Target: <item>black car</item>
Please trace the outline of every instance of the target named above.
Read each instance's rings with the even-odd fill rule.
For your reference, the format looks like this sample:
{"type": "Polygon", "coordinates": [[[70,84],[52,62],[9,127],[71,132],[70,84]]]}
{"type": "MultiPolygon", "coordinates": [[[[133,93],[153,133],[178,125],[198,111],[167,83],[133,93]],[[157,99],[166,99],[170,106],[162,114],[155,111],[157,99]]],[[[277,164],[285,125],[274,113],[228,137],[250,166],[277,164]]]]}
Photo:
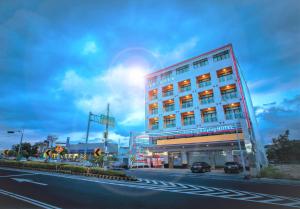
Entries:
{"type": "Polygon", "coordinates": [[[194,162],[191,167],[191,169],[192,173],[199,172],[203,173],[204,172],[209,172],[211,171],[211,167],[208,163],[204,162],[194,162]]]}
{"type": "Polygon", "coordinates": [[[224,166],[224,172],[227,173],[239,173],[242,169],[242,167],[239,163],[235,162],[226,162],[224,166]]]}

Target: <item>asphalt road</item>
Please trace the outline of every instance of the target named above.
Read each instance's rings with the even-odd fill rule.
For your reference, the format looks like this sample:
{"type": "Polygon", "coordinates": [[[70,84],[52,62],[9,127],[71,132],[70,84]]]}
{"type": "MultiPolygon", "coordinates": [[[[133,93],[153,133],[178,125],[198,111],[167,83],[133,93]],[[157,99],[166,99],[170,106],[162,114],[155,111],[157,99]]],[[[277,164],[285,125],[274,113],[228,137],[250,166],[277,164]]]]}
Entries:
{"type": "Polygon", "coordinates": [[[164,208],[203,208],[208,209],[212,208],[219,209],[220,207],[233,209],[237,208],[250,209],[271,208],[300,208],[299,187],[297,186],[277,185],[267,184],[272,189],[263,188],[266,184],[254,183],[248,191],[246,184],[238,181],[220,180],[215,180],[203,177],[197,178],[182,177],[179,181],[177,176],[171,177],[172,175],[162,172],[138,171],[129,171],[140,177],[148,177],[142,178],[137,182],[130,182],[106,180],[89,177],[65,175],[61,174],[53,174],[41,172],[13,170],[8,170],[0,167],[0,208],[78,208],[129,209],[164,208]],[[270,194],[278,193],[283,196],[276,196],[270,194]],[[281,189],[284,189],[287,193],[283,195],[281,189]],[[259,189],[260,193],[256,193],[259,189]]]}

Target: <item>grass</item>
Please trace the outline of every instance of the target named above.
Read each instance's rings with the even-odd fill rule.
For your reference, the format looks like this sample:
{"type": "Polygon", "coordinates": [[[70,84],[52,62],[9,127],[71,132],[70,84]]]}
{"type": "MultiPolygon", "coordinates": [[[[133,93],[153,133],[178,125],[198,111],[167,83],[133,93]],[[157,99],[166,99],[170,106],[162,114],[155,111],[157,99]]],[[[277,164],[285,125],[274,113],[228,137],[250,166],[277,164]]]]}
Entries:
{"type": "Polygon", "coordinates": [[[260,173],[259,177],[267,178],[282,179],[295,179],[292,176],[287,173],[285,173],[281,172],[278,168],[276,168],[273,166],[270,166],[263,168],[260,173]]]}

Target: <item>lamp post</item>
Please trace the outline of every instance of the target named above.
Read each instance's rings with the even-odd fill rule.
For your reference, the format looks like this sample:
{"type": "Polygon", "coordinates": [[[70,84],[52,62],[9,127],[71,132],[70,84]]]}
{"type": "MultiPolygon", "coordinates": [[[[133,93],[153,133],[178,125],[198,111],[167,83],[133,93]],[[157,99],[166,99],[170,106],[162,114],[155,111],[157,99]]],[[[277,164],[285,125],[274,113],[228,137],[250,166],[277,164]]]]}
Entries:
{"type": "Polygon", "coordinates": [[[21,150],[22,142],[23,140],[24,130],[18,130],[16,131],[7,131],[8,134],[13,134],[17,132],[17,133],[21,133],[21,135],[18,151],[17,156],[18,158],[21,154],[22,157],[21,150]]]}

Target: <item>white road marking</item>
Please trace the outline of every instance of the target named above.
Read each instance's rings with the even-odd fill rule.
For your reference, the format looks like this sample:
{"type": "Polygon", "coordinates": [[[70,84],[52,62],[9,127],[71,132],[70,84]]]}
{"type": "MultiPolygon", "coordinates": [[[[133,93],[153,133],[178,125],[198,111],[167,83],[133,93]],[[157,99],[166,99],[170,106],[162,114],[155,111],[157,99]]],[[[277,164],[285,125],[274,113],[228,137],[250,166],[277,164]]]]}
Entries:
{"type": "Polygon", "coordinates": [[[174,192],[184,194],[197,195],[236,200],[252,202],[264,204],[287,206],[296,208],[300,208],[299,201],[300,203],[300,199],[298,198],[258,193],[239,190],[235,190],[222,188],[210,187],[202,186],[198,185],[182,184],[164,181],[164,182],[146,179],[140,179],[136,182],[117,181],[104,179],[98,179],[86,177],[78,176],[74,176],[66,174],[60,174],[40,172],[26,171],[26,172],[49,176],[53,176],[58,177],[83,181],[119,186],[129,187],[134,188],[155,190],[159,191],[174,192]],[[193,188],[194,190],[190,189],[188,190],[184,188],[193,188]]]}
{"type": "Polygon", "coordinates": [[[37,184],[38,185],[47,186],[48,184],[37,182],[34,181],[29,179],[17,178],[10,178],[20,183],[26,182],[27,183],[37,184]]]}
{"type": "Polygon", "coordinates": [[[60,209],[60,208],[43,202],[33,199],[20,195],[10,192],[0,189],[0,194],[11,197],[15,199],[17,199],[31,204],[34,205],[38,206],[42,208],[49,209],[60,209]]]}

